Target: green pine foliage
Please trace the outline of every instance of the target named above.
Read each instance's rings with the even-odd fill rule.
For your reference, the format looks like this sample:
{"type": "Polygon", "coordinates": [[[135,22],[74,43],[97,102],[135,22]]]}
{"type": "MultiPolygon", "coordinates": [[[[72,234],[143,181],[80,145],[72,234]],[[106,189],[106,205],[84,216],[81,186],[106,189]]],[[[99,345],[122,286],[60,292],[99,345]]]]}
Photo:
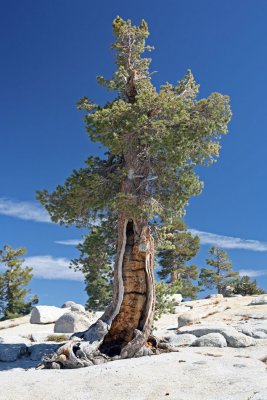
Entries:
{"type": "Polygon", "coordinates": [[[164,314],[171,313],[175,313],[175,309],[174,302],[171,297],[173,294],[177,293],[181,293],[182,284],[180,280],[177,280],[171,287],[170,285],[163,282],[156,282],[155,287],[156,298],[155,307],[154,319],[157,320],[164,314]]]}
{"type": "Polygon", "coordinates": [[[83,243],[79,244],[77,247],[80,252],[80,256],[77,258],[72,260],[71,267],[75,269],[83,272],[85,280],[85,288],[88,295],[88,300],[86,304],[86,308],[91,311],[103,310],[111,301],[112,297],[112,291],[113,287],[112,282],[114,257],[116,249],[116,222],[107,219],[102,221],[99,225],[92,227],[90,232],[84,239],[83,243]]]}
{"type": "Polygon", "coordinates": [[[8,245],[4,245],[3,250],[0,250],[0,263],[1,269],[5,271],[0,274],[0,315],[3,320],[17,317],[25,315],[29,313],[33,305],[38,303],[38,298],[36,295],[30,298],[27,298],[30,291],[27,287],[32,277],[32,268],[21,266],[24,261],[21,257],[25,255],[26,251],[23,247],[15,249],[8,245]]]}
{"type": "Polygon", "coordinates": [[[258,295],[263,294],[266,292],[260,288],[258,288],[256,279],[251,281],[250,277],[248,276],[243,276],[235,283],[233,293],[236,294],[241,294],[242,296],[253,295],[258,295]]]}
{"type": "Polygon", "coordinates": [[[239,276],[238,272],[234,272],[232,269],[232,264],[228,256],[227,252],[217,247],[213,246],[209,252],[212,257],[206,260],[207,264],[212,268],[202,268],[199,277],[199,286],[203,289],[212,289],[216,288],[218,293],[222,293],[223,289],[227,286],[232,285],[237,281],[239,276]]]}
{"type": "Polygon", "coordinates": [[[161,230],[162,238],[161,250],[158,253],[158,263],[161,268],[158,272],[160,278],[168,281],[173,286],[179,279],[180,285],[180,292],[184,298],[188,298],[195,299],[200,288],[194,283],[198,276],[198,268],[194,265],[186,265],[198,252],[200,245],[199,237],[195,236],[195,237],[188,231],[184,223],[180,220],[175,220],[171,224],[163,226],[161,230]]]}
{"type": "MultiPolygon", "coordinates": [[[[140,27],[132,25],[130,20],[124,20],[117,16],[113,22],[113,31],[115,38],[112,48],[115,53],[115,71],[109,80],[101,76],[97,78],[99,84],[114,94],[114,99],[101,106],[96,104],[87,97],[83,97],[77,104],[78,109],[84,112],[85,126],[90,140],[98,143],[107,150],[104,157],[89,156],[82,168],[74,170],[67,180],[50,193],[46,190],[37,192],[37,197],[50,214],[52,221],[68,226],[87,227],[92,233],[96,224],[101,225],[107,218],[114,221],[121,215],[144,222],[155,221],[160,225],[168,223],[174,215],[178,218],[184,215],[184,210],[191,196],[200,195],[203,185],[194,169],[200,165],[210,165],[219,157],[221,135],[226,134],[231,115],[228,96],[216,92],[205,98],[198,98],[199,87],[190,70],[175,84],[165,83],[158,90],[151,82],[150,59],[143,55],[154,49],[146,43],[149,33],[146,21],[141,21],[140,27]]],[[[97,246],[90,232],[88,241],[90,245],[80,248],[82,257],[79,261],[87,276],[89,297],[95,298],[98,285],[93,288],[92,278],[98,280],[97,268],[103,269],[103,275],[107,277],[110,260],[109,240],[103,242],[99,247],[103,260],[96,253],[97,246]]],[[[107,286],[101,283],[103,292],[107,293],[107,286]]],[[[88,304],[89,309],[96,304],[88,304]]]]}
{"type": "Polygon", "coordinates": [[[215,92],[207,98],[197,99],[199,88],[190,70],[177,84],[166,83],[158,89],[151,83],[150,58],[143,58],[143,53],[153,49],[145,44],[149,34],[147,24],[143,20],[140,26],[133,26],[129,20],[125,21],[118,17],[113,21],[113,30],[115,41],[112,47],[115,51],[116,59],[116,69],[111,79],[98,77],[99,84],[114,92],[115,96],[114,100],[100,107],[84,96],[78,103],[78,108],[85,111],[84,121],[90,140],[99,143],[109,150],[105,158],[89,156],[85,167],[74,171],[64,184],[58,186],[51,194],[46,190],[38,192],[38,198],[48,211],[53,221],[63,224],[90,227],[94,220],[104,218],[106,214],[118,215],[119,212],[126,212],[134,218],[165,220],[173,215],[181,216],[191,196],[200,194],[203,185],[194,170],[197,165],[208,165],[218,159],[221,135],[227,133],[227,126],[231,116],[228,97],[215,92]],[[125,154],[135,154],[135,170],[128,170],[125,164],[125,154]],[[135,193],[126,193],[122,184],[127,180],[135,183],[135,193]]]}

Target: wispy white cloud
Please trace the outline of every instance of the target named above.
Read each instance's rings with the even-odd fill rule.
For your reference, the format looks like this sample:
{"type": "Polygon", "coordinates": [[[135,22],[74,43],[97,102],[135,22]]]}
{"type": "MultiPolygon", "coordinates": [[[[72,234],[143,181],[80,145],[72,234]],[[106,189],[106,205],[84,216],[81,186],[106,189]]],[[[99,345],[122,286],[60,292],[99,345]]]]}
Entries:
{"type": "Polygon", "coordinates": [[[201,240],[201,244],[215,245],[216,246],[228,249],[242,249],[255,251],[262,252],[267,251],[267,242],[263,242],[256,240],[242,239],[242,238],[227,236],[220,235],[208,232],[196,230],[197,229],[190,229],[190,232],[195,235],[199,236],[201,240]]]}
{"type": "Polygon", "coordinates": [[[59,240],[54,242],[54,243],[63,245],[67,245],[76,246],[81,243],[82,243],[82,240],[76,239],[69,239],[67,240],[59,240]]]}
{"type": "MultiPolygon", "coordinates": [[[[256,240],[243,239],[238,237],[226,236],[212,233],[198,230],[194,229],[188,229],[192,234],[200,237],[202,245],[214,245],[222,248],[231,249],[239,249],[250,250],[254,251],[263,252],[267,251],[267,242],[263,242],[256,240]]],[[[68,239],[66,240],[60,240],[54,242],[62,245],[71,245],[75,246],[82,242],[82,239],[68,239]]]]}
{"type": "Polygon", "coordinates": [[[50,279],[70,280],[79,281],[83,281],[84,279],[82,272],[78,271],[76,272],[72,269],[69,268],[70,260],[63,258],[56,258],[50,255],[40,255],[38,256],[26,257],[23,265],[28,266],[33,268],[33,274],[35,278],[50,279]]]}
{"type": "MultiPolygon", "coordinates": [[[[39,222],[51,223],[50,217],[46,210],[37,203],[33,202],[11,200],[11,199],[0,197],[0,214],[17,218],[24,220],[29,220],[39,222]]],[[[188,229],[193,234],[199,236],[203,245],[213,245],[227,249],[242,249],[260,252],[264,252],[267,251],[267,242],[262,242],[258,240],[243,239],[238,237],[226,236],[194,229],[188,229]]],[[[66,240],[58,240],[54,242],[58,244],[76,246],[83,241],[80,239],[68,239],[66,240]]],[[[96,218],[95,224],[97,225],[99,222],[96,218]]]]}
{"type": "MultiPolygon", "coordinates": [[[[59,258],[56,258],[50,255],[26,257],[23,266],[28,266],[33,268],[33,274],[35,278],[47,279],[58,280],[56,279],[63,280],[83,281],[84,279],[82,272],[78,271],[76,272],[72,269],[69,268],[70,262],[71,261],[63,257],[59,258]]],[[[238,273],[242,276],[246,275],[253,278],[254,277],[267,276],[267,269],[258,270],[246,269],[241,269],[238,273]]]]}
{"type": "Polygon", "coordinates": [[[256,277],[263,276],[267,276],[267,269],[257,270],[250,270],[252,269],[248,270],[243,269],[239,271],[239,274],[242,276],[256,277]]]}
{"type": "Polygon", "coordinates": [[[4,215],[18,218],[24,220],[29,220],[39,222],[43,222],[50,223],[51,221],[50,217],[46,210],[40,206],[36,203],[32,202],[20,201],[16,201],[5,198],[0,198],[0,214],[4,215]]]}

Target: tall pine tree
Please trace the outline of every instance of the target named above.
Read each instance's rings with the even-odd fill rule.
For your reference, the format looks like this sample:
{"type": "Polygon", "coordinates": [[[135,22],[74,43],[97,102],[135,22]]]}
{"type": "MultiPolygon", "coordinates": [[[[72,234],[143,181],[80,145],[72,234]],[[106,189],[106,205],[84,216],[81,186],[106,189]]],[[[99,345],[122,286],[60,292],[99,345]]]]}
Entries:
{"type": "MultiPolygon", "coordinates": [[[[112,47],[115,51],[116,59],[116,69],[111,79],[98,78],[99,84],[114,92],[114,99],[103,106],[97,105],[86,97],[82,98],[77,107],[85,111],[85,123],[89,138],[107,148],[108,152],[104,158],[91,157],[87,160],[85,168],[75,170],[63,185],[59,185],[51,194],[46,191],[39,192],[38,197],[50,214],[53,221],[64,224],[90,227],[91,221],[105,219],[107,214],[117,219],[116,254],[114,265],[113,298],[111,305],[93,328],[82,336],[88,338],[92,329],[98,330],[100,341],[99,350],[109,356],[131,357],[142,349],[151,333],[155,300],[153,272],[154,244],[149,222],[155,218],[160,222],[169,220],[172,215],[181,216],[191,196],[200,194],[203,186],[195,172],[196,165],[209,165],[219,156],[221,134],[227,133],[227,126],[231,116],[228,97],[215,92],[205,99],[197,99],[198,87],[190,70],[176,85],[168,83],[161,86],[158,91],[151,82],[150,59],[141,57],[144,52],[153,50],[145,44],[149,33],[146,22],[142,21],[140,26],[133,26],[130,20],[125,21],[118,17],[113,21],[113,30],[115,41],[112,47]]],[[[75,357],[70,343],[69,357],[63,364],[67,366],[87,363],[75,357]]],[[[81,341],[79,347],[84,347],[81,341]]]]}

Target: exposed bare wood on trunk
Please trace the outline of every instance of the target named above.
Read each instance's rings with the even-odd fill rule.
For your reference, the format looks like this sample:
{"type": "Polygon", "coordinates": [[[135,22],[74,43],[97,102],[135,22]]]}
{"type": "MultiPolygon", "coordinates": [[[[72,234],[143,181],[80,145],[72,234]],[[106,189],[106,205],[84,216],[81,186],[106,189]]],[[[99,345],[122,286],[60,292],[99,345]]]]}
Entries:
{"type": "Polygon", "coordinates": [[[124,289],[123,287],[122,270],[123,259],[125,250],[126,242],[126,229],[128,220],[122,213],[118,220],[118,241],[117,252],[114,265],[114,271],[113,294],[113,300],[111,304],[105,311],[101,319],[101,320],[110,325],[115,317],[118,313],[122,302],[124,289]]]}
{"type": "Polygon", "coordinates": [[[150,335],[151,334],[155,299],[153,270],[154,244],[149,225],[145,222],[125,218],[121,223],[125,230],[121,234],[120,245],[116,259],[113,303],[98,321],[85,332],[75,335],[86,341],[75,339],[59,349],[56,355],[44,361],[45,368],[77,368],[91,365],[101,362],[105,362],[113,357],[124,358],[143,355],[152,354],[150,335]]]}
{"type": "Polygon", "coordinates": [[[148,326],[147,312],[153,313],[154,298],[153,287],[153,239],[151,238],[148,226],[138,225],[131,220],[127,222],[126,233],[126,243],[122,267],[123,290],[124,288],[123,298],[119,312],[112,322],[110,329],[103,342],[100,348],[101,351],[111,356],[118,355],[125,346],[134,339],[136,329],[142,333],[145,327],[144,342],[146,341],[151,330],[151,321],[148,326]]]}

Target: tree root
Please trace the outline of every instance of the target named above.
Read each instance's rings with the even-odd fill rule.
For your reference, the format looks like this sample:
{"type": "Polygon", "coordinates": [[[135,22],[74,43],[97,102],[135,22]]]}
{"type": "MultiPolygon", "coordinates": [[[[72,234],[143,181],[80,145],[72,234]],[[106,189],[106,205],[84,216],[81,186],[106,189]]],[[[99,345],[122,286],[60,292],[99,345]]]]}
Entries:
{"type": "Polygon", "coordinates": [[[135,338],[122,350],[121,354],[111,357],[103,353],[99,350],[100,342],[98,341],[91,343],[77,337],[69,341],[58,349],[56,353],[44,357],[41,363],[36,369],[73,369],[92,366],[93,365],[97,365],[112,361],[129,358],[134,358],[146,356],[158,355],[162,353],[173,352],[179,352],[179,350],[170,345],[163,340],[158,340],[155,336],[150,336],[143,346],[140,348],[140,341],[143,334],[139,331],[135,333],[135,338]]]}

